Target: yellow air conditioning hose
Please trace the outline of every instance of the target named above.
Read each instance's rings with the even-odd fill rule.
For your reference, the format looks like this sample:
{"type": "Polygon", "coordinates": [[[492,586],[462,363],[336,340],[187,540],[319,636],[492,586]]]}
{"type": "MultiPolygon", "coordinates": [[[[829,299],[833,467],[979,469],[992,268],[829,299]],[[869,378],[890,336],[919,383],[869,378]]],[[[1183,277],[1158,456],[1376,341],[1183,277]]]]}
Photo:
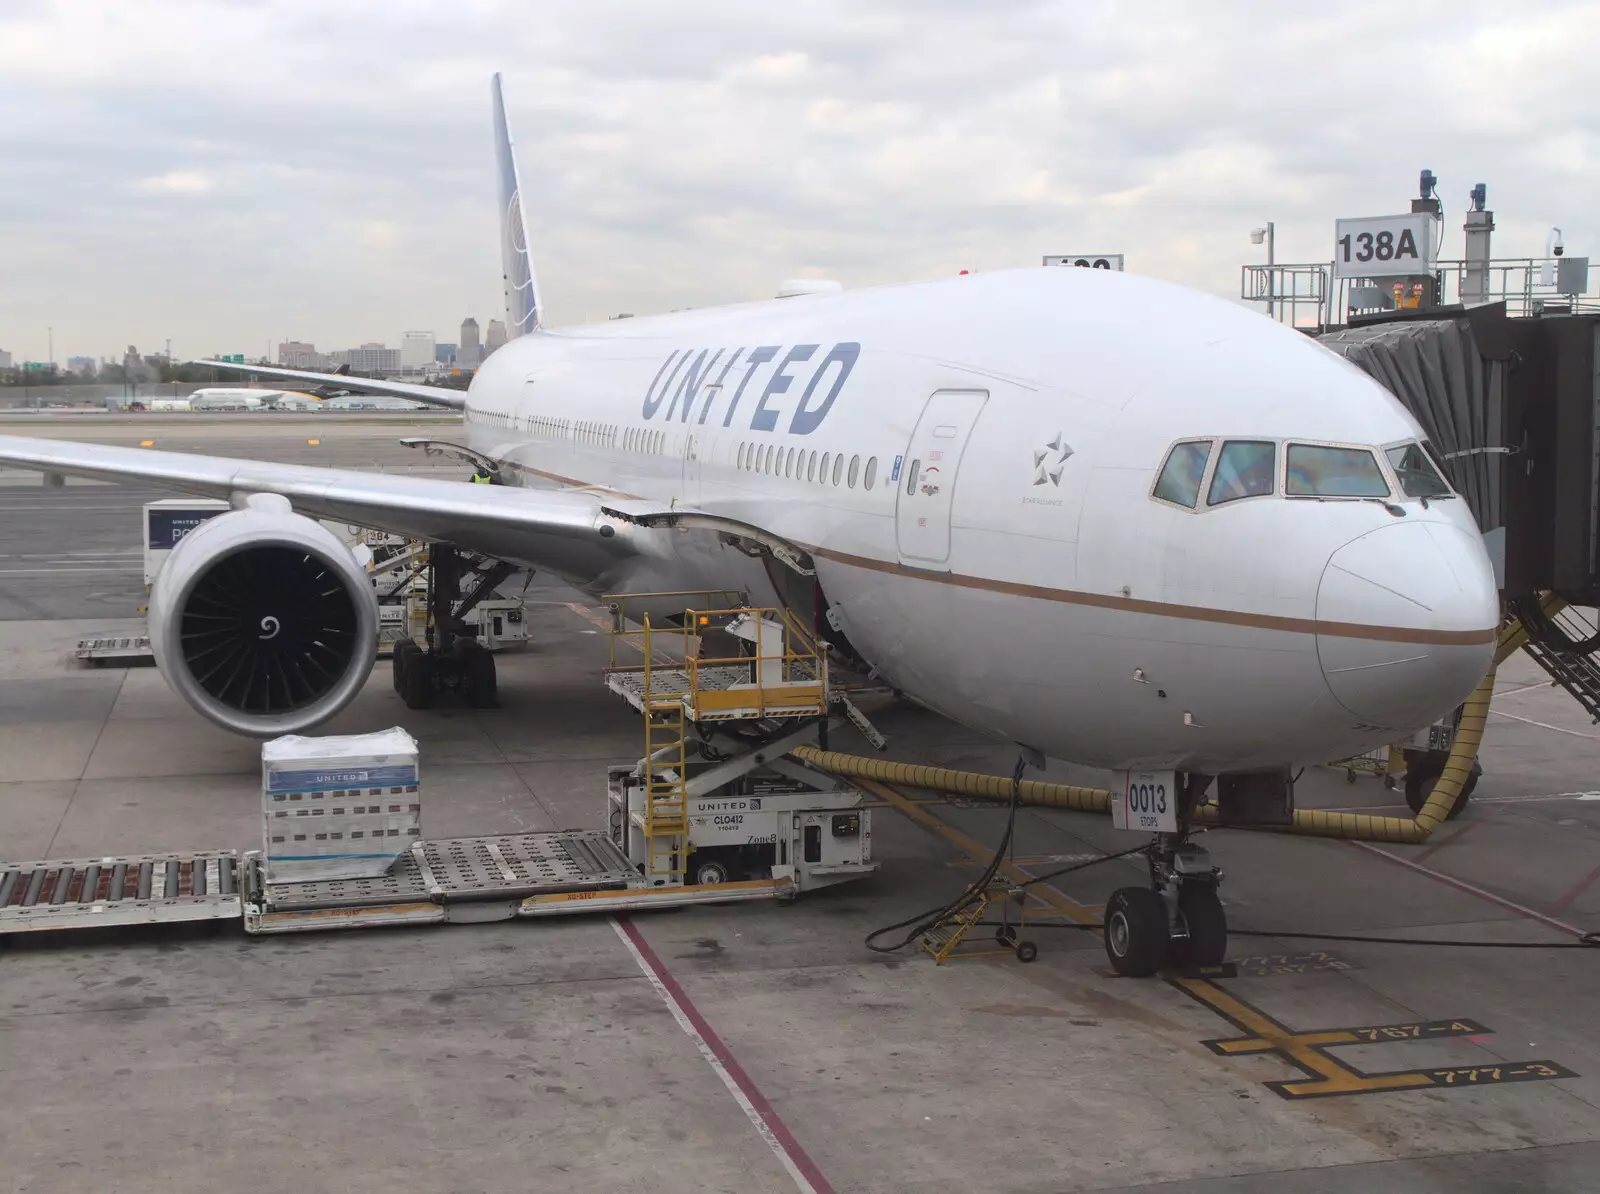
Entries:
{"type": "MultiPolygon", "coordinates": [[[[1515,619],[1502,630],[1490,669],[1463,706],[1449,756],[1423,808],[1412,818],[1317,810],[1295,810],[1291,825],[1268,827],[1280,832],[1349,839],[1413,844],[1423,842],[1448,815],[1472,771],[1485,728],[1498,665],[1527,641],[1527,632],[1515,619]]],[[[1012,789],[1011,777],[902,763],[799,746],[791,755],[829,773],[996,801],[1010,801],[1012,789]]],[[[1022,781],[1020,803],[1099,813],[1108,812],[1112,793],[1102,789],[1037,781],[1022,781]]],[[[1540,604],[1547,618],[1558,612],[1567,602],[1552,594],[1543,597],[1540,604]]],[[[1194,820],[1202,824],[1217,824],[1216,806],[1207,805],[1198,810],[1194,820]]]]}

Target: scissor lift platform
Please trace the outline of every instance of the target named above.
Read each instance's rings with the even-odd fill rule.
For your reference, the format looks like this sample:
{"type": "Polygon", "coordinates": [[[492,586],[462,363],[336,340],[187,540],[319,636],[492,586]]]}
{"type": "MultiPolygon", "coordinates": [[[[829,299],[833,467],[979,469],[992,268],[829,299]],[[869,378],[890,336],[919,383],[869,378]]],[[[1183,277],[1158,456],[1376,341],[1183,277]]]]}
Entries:
{"type": "Polygon", "coordinates": [[[694,671],[670,666],[609,671],[605,679],[609,688],[640,712],[659,710],[664,703],[682,703],[687,715],[694,721],[749,719],[755,717],[788,717],[823,716],[827,711],[827,693],[823,680],[810,678],[762,685],[752,680],[752,665],[718,665],[696,667],[694,671]]]}

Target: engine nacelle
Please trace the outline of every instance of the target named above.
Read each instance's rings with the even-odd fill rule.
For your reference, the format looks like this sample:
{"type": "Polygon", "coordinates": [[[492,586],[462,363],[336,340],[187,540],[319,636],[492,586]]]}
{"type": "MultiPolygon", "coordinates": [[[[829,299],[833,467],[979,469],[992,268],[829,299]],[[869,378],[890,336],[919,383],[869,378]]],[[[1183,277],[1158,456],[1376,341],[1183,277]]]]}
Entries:
{"type": "Polygon", "coordinates": [[[232,731],[264,737],[301,731],[333,716],[362,689],[376,658],[378,611],[372,584],[346,545],[314,520],[294,513],[286,498],[268,494],[251,496],[244,507],[211,518],[186,535],[165,562],[151,590],[149,605],[150,640],[157,664],[169,685],[203,715],[232,731]]]}

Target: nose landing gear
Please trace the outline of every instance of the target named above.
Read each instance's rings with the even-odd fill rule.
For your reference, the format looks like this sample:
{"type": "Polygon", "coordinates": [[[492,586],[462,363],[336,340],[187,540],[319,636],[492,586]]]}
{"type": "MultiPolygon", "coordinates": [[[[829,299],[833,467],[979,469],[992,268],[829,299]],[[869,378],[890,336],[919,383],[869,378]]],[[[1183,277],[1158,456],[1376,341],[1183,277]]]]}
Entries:
{"type": "MultiPolygon", "coordinates": [[[[1132,977],[1149,977],[1168,965],[1200,967],[1221,964],[1227,949],[1226,916],[1217,891],[1222,875],[1204,848],[1190,841],[1186,806],[1178,833],[1157,833],[1146,851],[1150,872],[1149,887],[1120,887],[1109,899],[1104,912],[1104,944],[1108,959],[1116,973],[1132,977]]],[[[1191,806],[1201,793],[1192,787],[1186,804],[1191,806]]]]}

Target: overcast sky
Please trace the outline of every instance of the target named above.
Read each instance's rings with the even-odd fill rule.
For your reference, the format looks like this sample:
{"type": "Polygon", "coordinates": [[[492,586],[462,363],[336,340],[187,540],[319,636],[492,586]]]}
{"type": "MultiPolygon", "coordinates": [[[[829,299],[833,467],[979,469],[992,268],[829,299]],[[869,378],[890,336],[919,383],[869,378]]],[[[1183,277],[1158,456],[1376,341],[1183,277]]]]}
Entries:
{"type": "Polygon", "coordinates": [[[172,347],[177,355],[262,351],[286,336],[332,349],[426,328],[451,341],[463,316],[501,317],[488,77],[503,71],[535,257],[551,323],[771,296],[782,277],[820,275],[854,286],[1037,263],[1044,252],[1124,251],[1131,269],[1236,297],[1240,263],[1260,258],[1247,233],[1265,218],[1277,221],[1279,260],[1328,259],[1335,217],[1405,211],[1421,166],[1436,170],[1446,210],[1445,256],[1460,256],[1460,215],[1473,182],[1488,183],[1497,256],[1536,255],[1557,223],[1572,254],[1600,253],[1600,3],[1552,0],[1285,4],[1280,1],[854,0],[778,4],[747,0],[437,0],[4,0],[0,5],[0,348],[42,360],[52,324],[56,357],[172,347]]]}

